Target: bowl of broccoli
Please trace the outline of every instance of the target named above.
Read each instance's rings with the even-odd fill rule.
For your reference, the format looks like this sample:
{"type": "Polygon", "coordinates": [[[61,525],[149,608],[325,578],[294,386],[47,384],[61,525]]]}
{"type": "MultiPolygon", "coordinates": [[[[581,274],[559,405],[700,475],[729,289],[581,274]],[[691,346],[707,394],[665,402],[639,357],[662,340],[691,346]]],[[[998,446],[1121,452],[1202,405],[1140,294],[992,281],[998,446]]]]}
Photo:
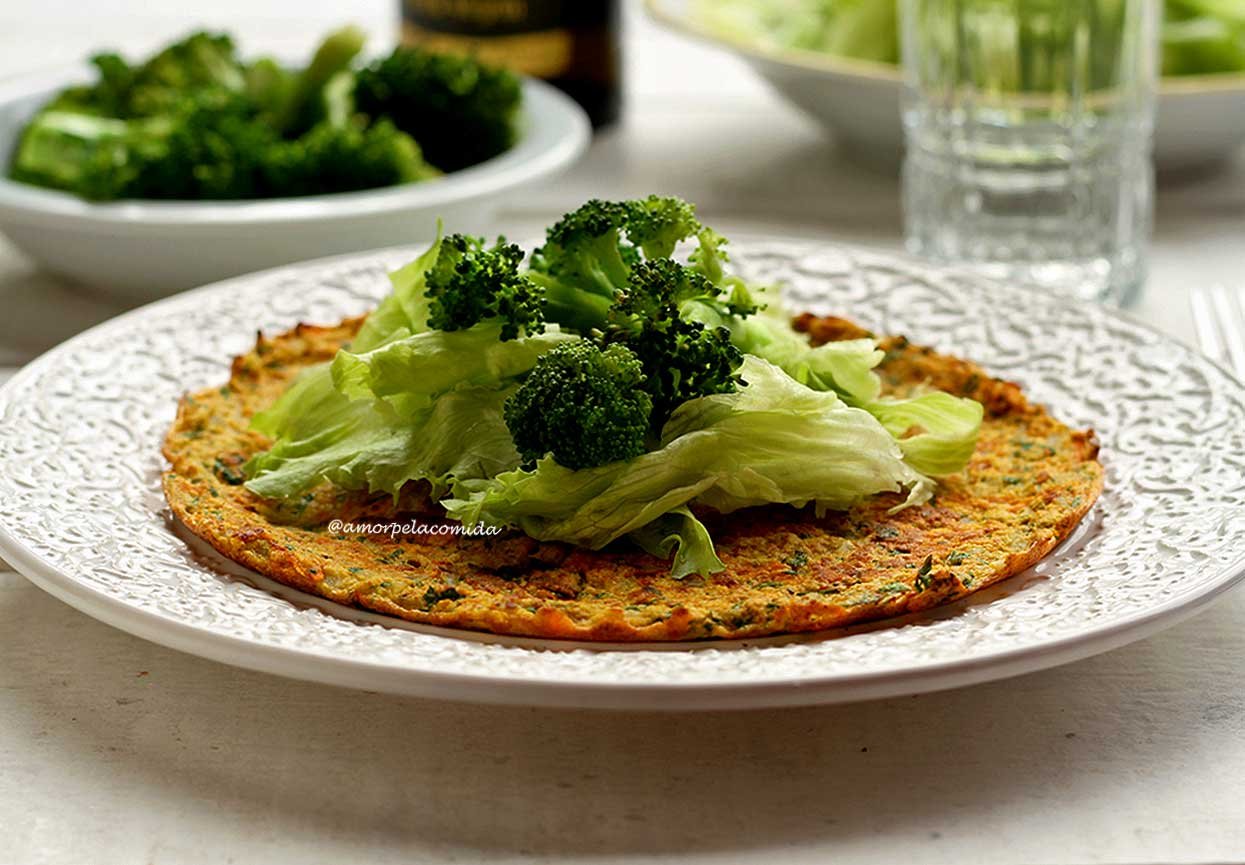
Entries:
{"type": "Polygon", "coordinates": [[[574,102],[546,84],[458,56],[400,47],[385,56],[364,59],[364,33],[347,26],[328,35],[302,64],[285,64],[272,58],[242,59],[229,35],[196,31],[139,63],[111,53],[96,55],[87,66],[11,80],[0,91],[0,228],[20,249],[48,269],[132,300],[148,299],[236,274],[303,259],[417,241],[432,233],[439,218],[449,227],[485,223],[507,198],[564,170],[584,151],[590,136],[588,119],[574,102]]]}
{"type": "MultiPolygon", "coordinates": [[[[737,53],[784,97],[824,126],[843,146],[870,162],[890,168],[898,167],[902,146],[897,0],[645,0],[650,16],[678,32],[737,53]]],[[[1245,0],[1165,0],[1161,42],[1162,72],[1155,137],[1155,160],[1161,170],[1182,171],[1207,167],[1234,157],[1245,142],[1245,0]]]]}

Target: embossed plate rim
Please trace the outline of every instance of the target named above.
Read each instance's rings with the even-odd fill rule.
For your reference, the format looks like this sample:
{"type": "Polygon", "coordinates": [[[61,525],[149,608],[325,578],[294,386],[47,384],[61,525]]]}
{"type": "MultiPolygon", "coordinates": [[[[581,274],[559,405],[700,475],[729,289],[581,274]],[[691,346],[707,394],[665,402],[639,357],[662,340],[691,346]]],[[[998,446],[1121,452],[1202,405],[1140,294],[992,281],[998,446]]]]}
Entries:
{"type": "MultiPolygon", "coordinates": [[[[560,676],[561,671],[540,661],[548,653],[521,646],[524,674],[505,676],[480,669],[470,672],[331,654],[329,646],[293,648],[195,624],[107,593],[44,558],[8,527],[0,525],[0,554],[39,587],[97,619],[151,641],[233,665],[332,684],[413,695],[493,702],[608,708],[719,708],[835,702],[905,694],[963,685],[1054,666],[1126,644],[1193,615],[1245,577],[1245,554],[1222,566],[1213,580],[1128,616],[1070,635],[948,660],[908,663],[899,667],[819,674],[816,665],[794,674],[762,678],[714,677],[711,665],[698,681],[633,678],[593,680],[590,675],[560,676]]],[[[140,308],[89,330],[29,364],[0,389],[0,417],[4,417],[27,386],[79,346],[145,318],[280,278],[284,275],[329,278],[335,268],[377,266],[410,250],[382,250],[319,260],[236,278],[140,308]]],[[[959,282],[980,281],[978,277],[946,271],[896,255],[807,242],[777,241],[771,246],[808,257],[826,253],[878,259],[913,274],[933,274],[959,282]]],[[[699,655],[727,655],[712,644],[699,644],[685,652],[636,652],[641,655],[662,655],[668,660],[644,662],[655,670],[699,655]]],[[[1140,322],[1097,309],[1085,309],[1085,315],[1105,315],[1191,355],[1188,350],[1140,322]]],[[[612,654],[573,649],[556,654],[575,656],[589,675],[596,660],[612,654]]],[[[763,647],[739,650],[755,659],[772,650],[763,647]]],[[[468,641],[424,633],[422,638],[462,644],[468,641]]],[[[1240,387],[1218,367],[1197,357],[1198,362],[1215,368],[1225,382],[1240,387]]],[[[483,653],[504,648],[485,641],[475,643],[483,653]]],[[[751,237],[740,249],[763,242],[751,237]]],[[[395,630],[375,625],[360,625],[388,632],[395,630]]],[[[162,514],[149,516],[164,523],[162,514]]]]}

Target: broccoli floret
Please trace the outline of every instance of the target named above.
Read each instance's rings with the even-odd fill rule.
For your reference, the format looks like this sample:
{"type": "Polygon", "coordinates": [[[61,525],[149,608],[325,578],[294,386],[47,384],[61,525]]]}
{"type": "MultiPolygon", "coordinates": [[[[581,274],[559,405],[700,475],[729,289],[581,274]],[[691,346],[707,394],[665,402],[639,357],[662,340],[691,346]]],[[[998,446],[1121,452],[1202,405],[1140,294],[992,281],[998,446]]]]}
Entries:
{"type": "Polygon", "coordinates": [[[325,120],[297,139],[275,143],[264,156],[263,180],[264,194],[271,196],[299,196],[369,189],[428,179],[441,173],[424,161],[417,143],[385,119],[367,126],[352,120],[340,126],[325,120]]]}
{"type": "Polygon", "coordinates": [[[390,55],[359,71],[354,95],[358,110],[372,117],[387,116],[419,142],[429,162],[446,172],[474,165],[508,150],[517,139],[516,124],[522,93],[519,79],[510,71],[481,64],[470,57],[436,54],[412,47],[399,47],[390,55]]]}
{"type": "Polygon", "coordinates": [[[224,95],[240,93],[247,89],[246,72],[237,59],[232,41],[227,35],[197,32],[167,47],[144,63],[133,66],[118,54],[111,52],[97,54],[90,59],[99,77],[94,84],[71,87],[60,92],[44,106],[43,111],[73,112],[126,120],[158,116],[176,112],[187,100],[208,92],[224,95]]]}
{"type": "Polygon", "coordinates": [[[339,125],[352,113],[351,91],[354,85],[353,75],[348,71],[352,60],[363,50],[367,35],[357,27],[347,26],[331,33],[321,42],[309,64],[296,75],[288,85],[272,117],[273,124],[288,138],[300,135],[326,119],[339,125]]]}
{"type": "Polygon", "coordinates": [[[254,61],[245,69],[246,85],[245,91],[248,98],[259,113],[270,118],[276,116],[290,100],[297,74],[285,68],[272,58],[264,57],[254,61]]]}
{"type": "Polygon", "coordinates": [[[550,453],[559,464],[571,469],[583,469],[634,458],[645,452],[652,401],[643,388],[644,374],[638,358],[623,345],[612,345],[603,351],[585,339],[560,344],[540,357],[520,388],[506,402],[502,413],[520,456],[531,463],[550,453]]]}
{"type": "Polygon", "coordinates": [[[722,326],[710,326],[683,314],[688,304],[718,304],[718,289],[703,275],[668,258],[641,262],[632,270],[630,280],[610,313],[610,325],[603,337],[606,341],[627,345],[640,360],[646,377],[645,388],[653,397],[652,421],[654,429],[659,429],[679,405],[690,399],[711,394],[734,392],[738,385],[737,371],[743,359],[741,352],[731,342],[729,329],[722,326]]]}
{"type": "Polygon", "coordinates": [[[123,118],[146,117],[166,113],[180,105],[187,96],[202,91],[243,92],[246,86],[244,69],[238,59],[233,41],[228,35],[197,32],[165,48],[140,66],[132,67],[116,54],[99,54],[92,60],[100,73],[100,81],[94,89],[101,104],[108,107],[105,112],[123,118]]]}
{"type": "Polygon", "coordinates": [[[275,136],[263,126],[252,124],[244,106],[233,98],[220,99],[221,94],[203,94],[197,99],[186,99],[174,114],[128,120],[45,110],[30,123],[14,156],[12,174],[16,179],[70,191],[92,200],[127,198],[233,198],[254,196],[263,159],[275,136]]]}
{"type": "Polygon", "coordinates": [[[283,140],[271,126],[256,121],[251,105],[243,98],[204,93],[181,104],[173,114],[128,121],[62,112],[43,112],[30,124],[15,155],[12,172],[15,179],[70,191],[92,200],[141,199],[237,199],[310,195],[381,187],[435,177],[440,173],[423,161],[415,141],[385,120],[367,127],[353,120],[339,127],[325,121],[297,139],[283,140]]]}
{"type": "Polygon", "coordinates": [[[443,238],[434,266],[426,274],[427,295],[431,300],[428,324],[431,328],[448,331],[466,329],[486,318],[496,318],[502,321],[501,340],[515,339],[522,333],[536,333],[544,330],[543,291],[517,269],[525,255],[517,245],[507,244],[501,237],[492,248],[486,248],[482,238],[454,234],[443,238]]]}
{"type": "MultiPolygon", "coordinates": [[[[13,158],[10,175],[21,182],[83,194],[103,180],[115,183],[115,170],[111,179],[106,167],[124,165],[131,142],[137,131],[133,122],[60,110],[45,110],[35,117],[24,130],[13,158]]],[[[87,197],[109,197],[95,195],[87,197]]]]}
{"type": "Polygon", "coordinates": [[[691,302],[713,304],[718,303],[719,293],[717,287],[702,274],[669,258],[658,258],[638,264],[632,271],[624,288],[617,296],[612,312],[632,321],[662,320],[668,317],[678,317],[683,307],[691,302]]]}
{"type": "Polygon", "coordinates": [[[731,316],[742,318],[752,315],[761,308],[745,281],[739,277],[726,274],[724,264],[729,261],[729,255],[725,250],[728,240],[709,227],[703,227],[697,233],[697,246],[689,257],[690,267],[702,275],[718,289],[719,297],[713,305],[718,314],[724,317],[731,316]]]}
{"type": "Polygon", "coordinates": [[[608,311],[616,295],[626,284],[632,263],[638,259],[635,250],[622,240],[621,231],[626,222],[627,210],[623,204],[593,199],[565,215],[547,231],[546,243],[533,252],[530,267],[531,277],[546,289],[546,317],[566,327],[584,333],[604,326],[608,311]]]}
{"type": "Polygon", "coordinates": [[[96,68],[99,78],[94,86],[70,88],[58,96],[51,107],[58,107],[67,110],[81,110],[116,117],[124,117],[130,115],[130,103],[129,96],[133,87],[137,70],[118,54],[109,52],[94,55],[90,61],[96,68]]]}
{"type": "Polygon", "coordinates": [[[645,199],[617,202],[592,200],[563,217],[548,230],[545,244],[533,253],[531,265],[533,278],[545,285],[548,305],[546,317],[566,327],[585,333],[605,327],[613,299],[625,289],[633,267],[642,261],[668,258],[679,242],[697,235],[703,228],[695,217],[693,205],[674,197],[649,196],[645,199]]]}
{"type": "Polygon", "coordinates": [[[671,257],[678,243],[697,234],[702,226],[696,218],[694,205],[676,197],[650,195],[648,198],[627,202],[627,238],[642,250],[646,258],[651,259],[671,257]]]}
{"type": "Polygon", "coordinates": [[[171,123],[167,134],[161,138],[135,139],[123,177],[130,178],[114,197],[156,199],[233,199],[258,197],[265,194],[264,173],[273,147],[278,141],[276,133],[268,127],[254,123],[248,105],[241,99],[219,100],[209,94],[187,104],[171,123]]]}

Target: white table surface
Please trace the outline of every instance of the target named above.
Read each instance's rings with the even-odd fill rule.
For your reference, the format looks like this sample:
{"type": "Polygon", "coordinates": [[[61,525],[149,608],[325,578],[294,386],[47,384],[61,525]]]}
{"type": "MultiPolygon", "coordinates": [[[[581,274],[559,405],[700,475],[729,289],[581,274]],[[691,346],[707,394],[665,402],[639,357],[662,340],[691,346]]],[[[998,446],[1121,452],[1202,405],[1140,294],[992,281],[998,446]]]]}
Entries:
{"type": "MultiPolygon", "coordinates": [[[[558,862],[859,863],[1199,863],[1245,861],[1245,593],[1235,593],[1196,619],[1139,644],[1055,670],[957,691],[838,707],[714,714],[602,713],[483,707],[344,691],[241,671],[154,646],[92,621],[39,591],[0,563],[0,863],[123,863],[558,862]]],[[[499,229],[524,237],[583,199],[665,191],[699,201],[702,217],[733,230],[776,232],[895,248],[899,245],[897,184],[838,156],[813,125],[782,104],[733,60],[653,30],[632,13],[628,31],[630,101],[626,123],[598,139],[582,165],[503,218],[499,229]]],[[[344,3],[247,0],[183,3],[6,0],[0,7],[0,76],[76,59],[99,44],[145,49],[198,22],[230,27],[252,48],[297,50],[349,15],[383,38],[394,32],[389,0],[344,3]]],[[[1245,279],[1245,157],[1224,173],[1161,187],[1150,287],[1134,314],[1182,339],[1192,340],[1186,293],[1191,285],[1245,279]]],[[[37,271],[0,239],[0,380],[27,359],[120,308],[37,271]]]]}

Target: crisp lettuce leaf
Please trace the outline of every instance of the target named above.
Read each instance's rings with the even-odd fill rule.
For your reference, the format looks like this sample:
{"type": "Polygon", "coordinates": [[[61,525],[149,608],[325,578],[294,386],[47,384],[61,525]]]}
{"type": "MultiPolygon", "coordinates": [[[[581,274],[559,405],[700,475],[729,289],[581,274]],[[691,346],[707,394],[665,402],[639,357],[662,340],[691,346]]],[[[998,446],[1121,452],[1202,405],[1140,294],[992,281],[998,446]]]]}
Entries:
{"type": "Polygon", "coordinates": [[[426,295],[426,274],[436,262],[442,240],[442,225],[438,220],[436,240],[424,253],[389,275],[393,289],[368,316],[351,345],[352,350],[360,353],[370,351],[396,339],[428,330],[429,301],[426,295]]]}
{"type": "Polygon", "coordinates": [[[389,276],[395,289],[364,322],[349,351],[340,351],[334,362],[306,369],[274,404],[253,417],[252,428],[275,440],[271,449],[252,458],[247,464],[248,488],[260,495],[282,499],[298,495],[326,481],[346,489],[363,489],[397,495],[404,483],[428,481],[436,498],[446,492],[452,480],[490,477],[517,467],[520,461],[501,414],[501,405],[516,385],[514,377],[529,369],[537,356],[557,341],[571,337],[557,333],[499,343],[499,326],[492,323],[452,334],[428,330],[425,274],[438,256],[440,237],[424,254],[389,276]]]}
{"type": "Polygon", "coordinates": [[[663,449],[683,440],[712,437],[722,475],[713,486],[697,495],[696,502],[724,512],[762,503],[815,504],[817,512],[847,509],[871,494],[911,490],[908,505],[929,499],[933,483],[903,462],[902,449],[886,429],[866,411],[848,405],[832,391],[819,391],[802,384],[771,363],[749,355],[740,370],[744,385],[735,393],[708,396],[686,402],[674,412],[662,431],[663,449]]]}
{"type": "Polygon", "coordinates": [[[883,399],[868,403],[865,407],[898,441],[907,463],[919,472],[936,477],[946,476],[963,470],[974,452],[984,412],[981,404],[971,399],[958,398],[939,390],[904,399],[883,399]]]}
{"type": "MultiPolygon", "coordinates": [[[[358,410],[349,407],[349,400],[335,387],[330,363],[314,365],[302,371],[291,386],[268,408],[257,413],[250,422],[253,429],[276,440],[308,440],[319,434],[336,439],[346,433],[340,426],[343,422],[357,423],[358,410]]],[[[393,341],[427,329],[428,310],[424,275],[436,260],[441,241],[441,230],[439,222],[437,239],[424,253],[389,276],[393,289],[367,317],[352,343],[355,352],[366,352],[393,341]]]]}
{"type": "Polygon", "coordinates": [[[780,308],[770,307],[750,318],[737,323],[732,329],[732,342],[744,353],[754,355],[777,365],[798,382],[816,390],[833,390],[854,405],[863,405],[875,399],[881,390],[879,378],[873,370],[885,356],[871,338],[831,342],[815,347],[810,345],[807,335],[796,332],[790,325],[788,314],[780,308]]]}
{"type": "Polygon", "coordinates": [[[732,341],[741,351],[769,360],[799,382],[817,390],[832,390],[851,406],[862,408],[874,416],[898,441],[908,464],[919,473],[942,477],[963,470],[975,449],[983,411],[978,402],[936,391],[904,399],[881,398],[881,380],[873,370],[885,356],[872,339],[843,340],[812,347],[806,335],[794,331],[778,297],[772,297],[766,310],[732,326],[732,341]]]}
{"type": "Polygon", "coordinates": [[[406,413],[425,408],[430,397],[462,386],[493,386],[526,373],[539,357],[558,343],[579,338],[550,325],[545,332],[505,341],[500,340],[503,325],[490,318],[459,332],[432,330],[399,338],[369,352],[340,351],[332,363],[332,380],[336,389],[350,399],[388,398],[397,410],[406,413]]]}
{"type": "MultiPolygon", "coordinates": [[[[689,504],[703,504],[725,512],[752,505],[778,503],[802,506],[813,502],[818,511],[847,508],[868,496],[883,492],[907,493],[906,505],[924,502],[932,493],[933,482],[907,465],[897,441],[866,411],[845,405],[832,391],[815,391],[799,383],[774,365],[755,357],[746,357],[740,371],[745,385],[737,392],[694,399],[678,407],[663,431],[661,447],[633,460],[573,471],[546,457],[532,469],[511,471],[491,480],[455,483],[454,498],[443,502],[450,516],[469,525],[515,526],[536,539],[565,541],[596,550],[689,504]]],[[[698,568],[714,567],[701,553],[696,531],[679,533],[679,551],[698,568]]],[[[640,536],[648,547],[668,545],[669,532],[653,527],[640,536]]]]}
{"type": "Polygon", "coordinates": [[[725,566],[717,556],[712,539],[707,529],[685,505],[630,533],[630,539],[647,552],[659,558],[672,558],[671,576],[679,580],[695,574],[710,574],[725,570],[725,566]]]}
{"type": "Polygon", "coordinates": [[[415,416],[401,416],[380,400],[345,401],[345,409],[318,433],[305,438],[284,438],[270,450],[253,458],[247,465],[248,489],[264,497],[285,498],[298,495],[326,481],[345,489],[398,494],[404,485],[417,480],[429,483],[434,500],[444,494],[454,480],[491,477],[518,467],[520,459],[502,417],[502,404],[518,385],[496,388],[463,388],[441,395],[415,416]]]}

